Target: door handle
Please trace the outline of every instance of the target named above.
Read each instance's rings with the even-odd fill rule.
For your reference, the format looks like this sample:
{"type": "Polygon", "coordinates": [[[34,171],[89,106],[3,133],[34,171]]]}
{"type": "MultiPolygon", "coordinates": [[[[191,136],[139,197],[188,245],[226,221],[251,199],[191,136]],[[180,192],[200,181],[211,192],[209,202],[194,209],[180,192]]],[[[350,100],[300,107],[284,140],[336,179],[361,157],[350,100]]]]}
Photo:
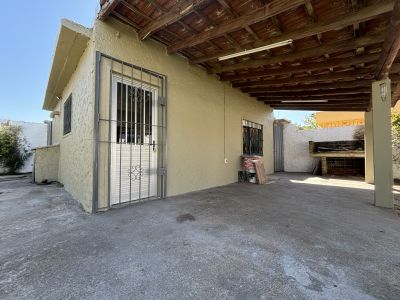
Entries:
{"type": "Polygon", "coordinates": [[[154,139],[152,144],[153,150],[153,152],[155,152],[155,148],[156,144],[154,139]]]}

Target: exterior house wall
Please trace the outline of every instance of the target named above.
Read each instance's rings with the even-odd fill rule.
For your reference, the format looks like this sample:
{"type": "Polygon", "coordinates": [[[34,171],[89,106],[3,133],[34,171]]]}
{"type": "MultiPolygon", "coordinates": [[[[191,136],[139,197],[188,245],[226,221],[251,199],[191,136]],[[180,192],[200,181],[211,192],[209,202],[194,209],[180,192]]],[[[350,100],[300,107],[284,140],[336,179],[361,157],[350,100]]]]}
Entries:
{"type": "Polygon", "coordinates": [[[70,79],[61,96],[61,99],[54,110],[61,113],[53,118],[53,145],[59,144],[59,165],[58,180],[73,197],[81,203],[85,210],[91,211],[92,205],[92,192],[93,144],[94,92],[95,77],[94,76],[95,63],[93,42],[89,42],[88,46],[81,58],[76,70],[70,79]],[[65,102],[72,92],[72,128],[69,134],[63,135],[63,120],[64,112],[63,107],[65,102]]]}
{"type": "Polygon", "coordinates": [[[48,182],[55,181],[59,181],[58,177],[59,171],[59,159],[60,149],[59,145],[52,145],[54,146],[40,147],[35,149],[35,161],[34,178],[35,182],[40,183],[47,179],[48,182]]]}
{"type": "Polygon", "coordinates": [[[317,142],[328,141],[353,140],[353,132],[358,126],[337,127],[331,128],[321,128],[309,130],[299,130],[296,125],[290,124],[285,124],[284,127],[283,137],[284,151],[284,172],[312,172],[313,169],[318,159],[310,156],[309,151],[309,141],[315,141],[317,142]]]}
{"type": "MultiPolygon", "coordinates": [[[[240,167],[240,156],[242,152],[242,118],[264,125],[264,162],[267,173],[273,173],[273,122],[272,109],[260,102],[243,94],[239,90],[231,88],[228,84],[222,83],[215,77],[207,74],[202,68],[189,65],[186,59],[177,55],[167,55],[164,46],[153,41],[140,42],[133,28],[111,19],[106,22],[96,21],[93,32],[96,50],[126,62],[166,75],[168,79],[167,93],[168,109],[168,128],[167,132],[168,140],[167,149],[168,173],[167,192],[168,196],[184,193],[231,183],[237,181],[237,173],[240,167]],[[223,159],[227,158],[228,164],[223,159]]],[[[110,78],[106,78],[101,82],[101,86],[107,86],[110,78]]],[[[100,188],[106,189],[106,184],[99,182],[100,188]]],[[[107,136],[100,136],[100,140],[107,140],[107,136]]],[[[100,195],[105,195],[107,191],[99,191],[100,195]]],[[[99,207],[105,206],[105,203],[99,203],[99,207]]],[[[100,201],[105,201],[105,197],[101,197],[100,201]]]]}
{"type": "MultiPolygon", "coordinates": [[[[38,147],[42,147],[47,145],[47,135],[48,125],[44,123],[38,123],[18,121],[0,120],[0,123],[11,122],[9,123],[13,125],[20,126],[22,130],[22,134],[26,141],[28,148],[32,149],[38,147]]],[[[28,173],[32,172],[33,168],[34,160],[34,155],[31,155],[25,163],[23,167],[18,170],[18,173],[28,173]]],[[[0,173],[2,171],[0,168],[0,173]]]]}

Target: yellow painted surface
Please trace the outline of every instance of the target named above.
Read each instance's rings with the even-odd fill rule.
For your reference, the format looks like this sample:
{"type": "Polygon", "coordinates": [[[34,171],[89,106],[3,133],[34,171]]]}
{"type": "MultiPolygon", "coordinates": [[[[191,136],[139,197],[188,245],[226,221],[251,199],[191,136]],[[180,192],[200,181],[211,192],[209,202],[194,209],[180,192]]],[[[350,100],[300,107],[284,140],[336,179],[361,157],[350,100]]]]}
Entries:
{"type": "Polygon", "coordinates": [[[94,60],[94,51],[93,42],[90,42],[81,57],[79,55],[79,63],[60,94],[61,99],[56,104],[53,111],[59,112],[59,115],[55,115],[53,119],[52,138],[53,145],[59,144],[59,164],[58,181],[63,184],[65,188],[76,200],[80,202],[86,211],[91,211],[92,207],[92,197],[93,139],[94,95],[94,85],[95,81],[94,72],[95,67],[94,60]],[[63,133],[64,103],[72,93],[72,132],[64,136],[63,133]]]}
{"type": "Polygon", "coordinates": [[[391,111],[391,83],[390,79],[385,79],[387,80],[375,81],[372,85],[372,117],[373,139],[373,150],[374,172],[375,194],[375,205],[379,207],[389,208],[393,208],[393,192],[392,194],[393,176],[392,147],[391,130],[391,121],[390,117],[391,111]],[[386,84],[387,88],[387,93],[386,98],[382,101],[380,84],[386,84]]]}
{"type": "MultiPolygon", "coordinates": [[[[221,82],[215,77],[207,74],[202,68],[189,65],[186,59],[177,55],[167,55],[163,46],[151,40],[143,42],[139,41],[137,35],[133,29],[113,19],[105,23],[96,21],[93,32],[96,50],[126,62],[166,75],[168,79],[168,154],[168,173],[167,192],[169,196],[237,182],[237,173],[240,168],[240,156],[242,152],[242,118],[264,125],[264,164],[268,173],[273,173],[273,139],[272,126],[273,122],[272,109],[260,102],[221,82]],[[225,90],[225,122],[226,132],[224,136],[224,88],[225,90]],[[226,156],[228,163],[223,162],[226,156]],[[226,151],[224,156],[224,143],[226,151]]],[[[100,165],[100,176],[100,199],[99,207],[106,206],[107,185],[105,174],[107,170],[105,166],[100,165]]],[[[105,77],[102,82],[102,87],[109,86],[109,77],[105,77]]],[[[100,140],[107,140],[107,136],[103,135],[100,140]]],[[[105,155],[100,149],[101,156],[105,155]]]]}
{"type": "Polygon", "coordinates": [[[372,112],[365,112],[365,131],[364,135],[365,139],[365,182],[371,184],[375,183],[374,182],[374,165],[373,132],[373,123],[372,112]]]}
{"type": "Polygon", "coordinates": [[[60,149],[59,145],[53,145],[55,146],[42,147],[34,149],[35,153],[34,166],[34,177],[36,183],[40,183],[44,180],[53,181],[59,181],[58,177],[59,165],[59,157],[60,149]]]}
{"type": "Polygon", "coordinates": [[[61,24],[55,51],[54,53],[53,60],[43,106],[44,109],[51,110],[58,103],[57,96],[61,96],[62,93],[79,63],[81,56],[85,50],[91,36],[91,30],[71,21],[62,19],[61,24]]]}
{"type": "MultiPolygon", "coordinates": [[[[86,210],[90,211],[92,203],[93,134],[95,67],[95,50],[100,51],[105,54],[135,65],[166,75],[168,79],[168,106],[167,157],[168,173],[167,192],[169,196],[237,182],[237,173],[240,168],[240,157],[242,153],[242,119],[264,124],[264,163],[267,173],[273,173],[273,117],[271,108],[222,82],[199,67],[189,65],[186,59],[178,55],[167,55],[164,46],[154,41],[139,42],[136,32],[132,28],[112,19],[105,23],[96,21],[92,32],[92,37],[78,64],[77,68],[61,93],[61,100],[53,106],[54,111],[59,111],[60,115],[53,117],[53,143],[60,143],[59,174],[58,178],[72,196],[80,202],[86,210]],[[72,132],[66,136],[62,135],[63,119],[63,103],[72,92],[73,97],[72,106],[72,132]]],[[[104,129],[104,122],[100,123],[99,162],[99,208],[106,207],[108,198],[108,154],[107,150],[108,131],[104,129]]],[[[109,104],[109,71],[101,77],[101,113],[107,112],[109,104]]]]}
{"type": "Polygon", "coordinates": [[[95,84],[94,71],[95,70],[93,45],[89,44],[88,48],[85,51],[76,70],[62,93],[59,119],[63,120],[64,114],[63,106],[68,97],[72,94],[72,124],[71,133],[63,136],[63,121],[61,121],[59,126],[60,146],[60,156],[59,181],[64,184],[65,189],[76,199],[82,204],[86,211],[90,211],[92,207],[92,183],[93,179],[92,175],[93,161],[93,129],[94,107],[94,82],[95,84]]]}
{"type": "Polygon", "coordinates": [[[365,121],[363,112],[316,112],[316,119],[318,126],[323,128],[338,127],[347,126],[364,125],[365,121]]]}

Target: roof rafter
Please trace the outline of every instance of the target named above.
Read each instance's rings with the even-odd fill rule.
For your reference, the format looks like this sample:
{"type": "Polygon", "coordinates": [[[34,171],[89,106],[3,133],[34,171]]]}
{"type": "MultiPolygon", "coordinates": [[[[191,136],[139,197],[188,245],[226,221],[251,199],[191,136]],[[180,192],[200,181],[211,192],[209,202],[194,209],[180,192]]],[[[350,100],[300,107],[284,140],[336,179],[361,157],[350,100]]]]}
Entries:
{"type": "MultiPolygon", "coordinates": [[[[271,44],[291,39],[295,40],[304,38],[332,30],[336,30],[353,24],[356,22],[366,21],[393,10],[394,0],[387,0],[377,4],[371,5],[354,12],[349,13],[329,20],[325,20],[310,24],[302,28],[286,32],[281,35],[265,39],[261,39],[253,43],[254,44],[244,46],[240,51],[246,50],[263,46],[267,43],[271,44]]],[[[239,49],[229,49],[222,51],[216,52],[212,54],[196,58],[189,61],[193,64],[196,64],[215,59],[222,56],[236,53],[239,49]]]]}
{"type": "Polygon", "coordinates": [[[295,101],[304,100],[313,100],[344,101],[358,101],[369,100],[370,96],[368,95],[361,95],[357,96],[351,95],[333,96],[325,95],[327,96],[288,96],[283,99],[278,97],[268,96],[261,96],[257,97],[258,100],[267,101],[278,101],[291,100],[295,101]]]}
{"type": "Polygon", "coordinates": [[[224,81],[239,80],[270,76],[283,75],[290,73],[301,73],[303,72],[327,69],[337,67],[353,66],[358,64],[371,62],[375,61],[379,58],[379,54],[365,54],[363,55],[344,58],[336,58],[321,62],[303,64],[298,66],[292,66],[283,68],[275,69],[271,69],[260,71],[256,71],[248,72],[243,74],[225,75],[221,75],[221,80],[224,81]]]}
{"type": "Polygon", "coordinates": [[[390,69],[400,49],[400,0],[396,0],[396,2],[391,16],[389,28],[383,45],[381,55],[378,61],[376,70],[374,76],[375,74],[376,79],[381,79],[387,77],[390,69]]]}
{"type": "MultiPolygon", "coordinates": [[[[360,93],[367,92],[371,92],[371,87],[367,85],[359,86],[361,85],[355,86],[340,86],[338,83],[337,87],[327,84],[326,85],[322,84],[315,84],[314,87],[321,86],[320,88],[310,88],[306,89],[306,87],[295,87],[291,89],[286,87],[280,88],[262,87],[248,88],[242,89],[243,92],[250,93],[267,93],[276,95],[280,94],[297,93],[302,94],[300,93],[305,93],[309,94],[311,93],[320,94],[324,93],[329,94],[333,93],[352,94],[359,92],[360,93]],[[324,86],[328,86],[328,88],[323,88],[324,86]]],[[[369,80],[369,85],[371,82],[369,80]]]]}
{"type": "Polygon", "coordinates": [[[167,48],[167,53],[174,53],[184,48],[192,47],[192,46],[203,43],[210,39],[216,38],[224,35],[225,34],[239,29],[259,22],[281,13],[290,10],[299,6],[303,4],[305,0],[293,0],[289,1],[279,0],[275,0],[258,9],[254,12],[250,14],[244,15],[235,19],[226,22],[214,28],[200,33],[195,37],[191,37],[181,42],[175,44],[167,48]]]}
{"type": "Polygon", "coordinates": [[[196,0],[194,1],[183,1],[179,6],[175,6],[169,11],[164,14],[158,19],[150,23],[142,29],[139,33],[139,38],[143,40],[145,39],[153,33],[169,25],[179,21],[184,17],[190,14],[203,5],[210,1],[208,0],[196,0]]]}
{"type": "Polygon", "coordinates": [[[106,20],[114,9],[119,4],[120,0],[107,0],[107,1],[103,3],[100,10],[98,14],[98,19],[102,21],[106,20]]]}
{"type": "Polygon", "coordinates": [[[299,96],[316,96],[339,95],[345,95],[366,94],[370,94],[371,92],[371,88],[369,87],[360,87],[356,89],[344,89],[324,90],[312,91],[290,92],[286,92],[283,88],[281,92],[249,92],[251,96],[257,97],[264,96],[278,97],[299,96]]]}

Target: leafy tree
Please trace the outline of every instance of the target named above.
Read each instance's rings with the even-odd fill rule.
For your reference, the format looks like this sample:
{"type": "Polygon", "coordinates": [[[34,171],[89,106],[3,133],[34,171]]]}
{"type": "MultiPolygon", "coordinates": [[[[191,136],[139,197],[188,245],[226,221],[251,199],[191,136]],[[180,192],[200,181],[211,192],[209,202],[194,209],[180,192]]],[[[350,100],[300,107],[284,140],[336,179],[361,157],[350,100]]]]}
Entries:
{"type": "Polygon", "coordinates": [[[13,125],[6,123],[2,123],[4,124],[0,124],[0,166],[5,169],[7,174],[14,174],[19,168],[23,166],[24,162],[28,159],[31,154],[30,150],[27,146],[24,137],[22,136],[22,132],[21,127],[13,125]]]}
{"type": "Polygon", "coordinates": [[[311,113],[313,114],[306,115],[303,121],[303,124],[305,125],[298,127],[301,129],[302,129],[306,130],[319,128],[319,127],[316,120],[316,113],[311,113]]]}
{"type": "Polygon", "coordinates": [[[400,114],[395,112],[392,112],[391,116],[392,130],[392,139],[393,155],[393,159],[395,163],[399,164],[400,162],[400,114]]]}

